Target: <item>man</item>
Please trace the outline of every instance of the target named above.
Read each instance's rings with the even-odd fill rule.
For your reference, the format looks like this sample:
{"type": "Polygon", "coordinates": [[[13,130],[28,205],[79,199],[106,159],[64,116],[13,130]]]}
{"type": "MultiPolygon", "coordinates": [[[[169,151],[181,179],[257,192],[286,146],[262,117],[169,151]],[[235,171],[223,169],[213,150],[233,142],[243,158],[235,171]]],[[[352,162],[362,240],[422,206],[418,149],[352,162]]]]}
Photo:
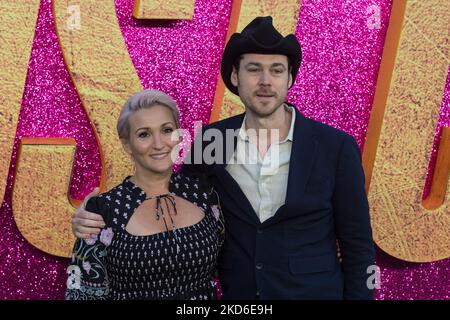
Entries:
{"type": "MultiPolygon", "coordinates": [[[[341,131],[304,117],[295,107],[285,102],[287,91],[295,80],[301,61],[301,48],[294,35],[283,36],[272,26],[272,17],[257,17],[242,32],[233,34],[224,51],[220,73],[227,88],[239,96],[245,106],[245,113],[211,124],[204,128],[201,137],[211,129],[219,130],[225,136],[230,129],[235,130],[231,154],[226,147],[214,154],[224,156],[211,164],[203,159],[197,164],[195,156],[199,149],[203,153],[211,142],[199,140],[200,145],[195,142],[183,168],[184,172],[205,174],[217,191],[226,223],[225,240],[219,262],[219,273],[224,299],[373,299],[373,290],[367,286],[367,268],[375,262],[367,198],[364,187],[364,178],[358,146],[353,138],[341,131]],[[338,260],[338,244],[343,261],[338,260]]],[[[75,234],[88,233],[99,224],[87,219],[93,216],[80,208],[73,221],[75,234]]]]}

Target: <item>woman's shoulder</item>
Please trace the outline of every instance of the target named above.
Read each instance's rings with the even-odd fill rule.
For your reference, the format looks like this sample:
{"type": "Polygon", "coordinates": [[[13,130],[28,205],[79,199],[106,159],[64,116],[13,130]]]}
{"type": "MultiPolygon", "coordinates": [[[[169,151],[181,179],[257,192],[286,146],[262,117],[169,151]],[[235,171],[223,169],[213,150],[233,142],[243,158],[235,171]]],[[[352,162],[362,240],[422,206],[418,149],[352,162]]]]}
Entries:
{"type": "Polygon", "coordinates": [[[141,192],[133,189],[137,188],[129,181],[129,177],[127,177],[119,184],[118,184],[109,190],[101,193],[100,194],[89,199],[87,203],[87,207],[89,205],[96,208],[101,209],[105,207],[113,206],[120,199],[126,197],[132,199],[131,195],[134,193],[138,194],[141,192]]]}
{"type": "Polygon", "coordinates": [[[195,173],[191,173],[187,174],[183,172],[173,173],[171,180],[171,183],[178,187],[178,186],[182,186],[188,189],[196,189],[202,192],[206,192],[210,194],[212,190],[212,186],[208,179],[208,178],[205,174],[195,173]]]}
{"type": "Polygon", "coordinates": [[[214,190],[213,186],[208,180],[207,176],[202,174],[193,174],[177,173],[172,175],[170,186],[170,191],[184,198],[198,206],[204,209],[211,207],[211,208],[218,203],[217,194],[214,190]]]}

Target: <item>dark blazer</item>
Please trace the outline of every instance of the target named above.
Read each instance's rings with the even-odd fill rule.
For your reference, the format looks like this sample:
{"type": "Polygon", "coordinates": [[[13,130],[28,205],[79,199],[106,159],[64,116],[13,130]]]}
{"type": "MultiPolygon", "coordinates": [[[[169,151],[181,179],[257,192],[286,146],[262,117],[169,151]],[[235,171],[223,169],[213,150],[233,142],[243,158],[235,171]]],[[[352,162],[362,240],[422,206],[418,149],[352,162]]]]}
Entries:
{"type": "MultiPolygon", "coordinates": [[[[206,174],[219,195],[225,220],[225,240],[219,261],[219,272],[224,299],[373,299],[373,291],[367,287],[367,266],[375,264],[374,250],[367,198],[364,187],[364,177],[359,149],[353,137],[337,129],[305,117],[295,108],[296,116],[285,204],[269,219],[261,223],[251,205],[237,183],[225,169],[232,152],[227,155],[225,148],[216,152],[222,152],[223,160],[212,164],[191,164],[192,156],[201,146],[203,151],[210,142],[200,142],[198,135],[182,169],[186,173],[206,174]],[[342,262],[337,258],[337,241],[341,252],[342,262]]],[[[206,126],[203,131],[214,127],[225,135],[225,129],[240,129],[244,118],[244,113],[206,126]]],[[[237,140],[235,136],[234,149],[237,140]]]]}

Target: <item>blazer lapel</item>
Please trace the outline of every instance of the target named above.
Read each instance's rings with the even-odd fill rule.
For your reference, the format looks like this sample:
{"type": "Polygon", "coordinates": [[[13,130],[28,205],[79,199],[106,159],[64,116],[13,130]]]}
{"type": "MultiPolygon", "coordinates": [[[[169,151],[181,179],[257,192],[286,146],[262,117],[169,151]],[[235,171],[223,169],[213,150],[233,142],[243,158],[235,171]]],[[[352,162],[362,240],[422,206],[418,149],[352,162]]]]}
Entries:
{"type": "MultiPolygon", "coordinates": [[[[223,187],[223,189],[232,200],[235,206],[237,206],[243,214],[243,215],[238,216],[253,224],[260,224],[260,221],[256,213],[251,205],[249,201],[236,181],[225,169],[217,171],[216,175],[223,187]]],[[[222,205],[227,206],[232,206],[232,204],[222,205]]]]}
{"type": "Polygon", "coordinates": [[[296,109],[296,119],[293,142],[291,153],[289,169],[288,181],[286,199],[286,204],[288,204],[296,198],[300,197],[303,195],[307,181],[313,165],[316,154],[318,141],[314,134],[314,132],[310,122],[296,109]]]}
{"type": "Polygon", "coordinates": [[[318,141],[314,134],[314,131],[310,121],[306,118],[294,107],[296,113],[296,117],[294,129],[293,140],[290,159],[288,179],[287,190],[285,204],[277,211],[275,215],[265,221],[264,226],[274,224],[280,221],[292,211],[286,210],[281,210],[286,206],[294,205],[296,200],[302,197],[305,190],[306,183],[312,168],[316,154],[318,141]]]}
{"type": "MultiPolygon", "coordinates": [[[[254,224],[261,224],[253,208],[237,182],[227,171],[226,167],[236,149],[237,143],[237,135],[235,135],[233,141],[233,152],[227,151],[226,148],[226,140],[224,140],[223,147],[223,161],[219,164],[215,164],[213,171],[217,177],[220,184],[222,184],[224,192],[232,199],[236,206],[240,208],[244,215],[240,217],[254,224]]],[[[226,128],[222,127],[216,128],[221,131],[224,138],[226,135],[226,129],[233,129],[237,133],[236,129],[241,128],[245,113],[233,119],[232,123],[228,123],[226,128]]]]}

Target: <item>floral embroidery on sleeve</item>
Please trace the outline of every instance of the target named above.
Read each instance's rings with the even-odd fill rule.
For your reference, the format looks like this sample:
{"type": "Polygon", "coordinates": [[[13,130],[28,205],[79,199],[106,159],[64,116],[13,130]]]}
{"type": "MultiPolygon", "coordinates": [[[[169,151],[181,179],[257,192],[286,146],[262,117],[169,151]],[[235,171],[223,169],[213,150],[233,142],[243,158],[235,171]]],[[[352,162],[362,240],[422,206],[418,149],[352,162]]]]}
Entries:
{"type": "MultiPolygon", "coordinates": [[[[101,300],[108,299],[110,291],[106,264],[107,248],[111,243],[114,234],[111,227],[102,229],[100,235],[92,235],[87,239],[78,239],[75,243],[70,264],[67,270],[68,277],[67,282],[67,288],[65,296],[66,300],[101,300]]],[[[101,208],[105,208],[100,197],[93,197],[88,202],[86,206],[86,210],[97,213],[101,213],[101,208]]]]}
{"type": "Polygon", "coordinates": [[[106,249],[111,243],[113,233],[111,228],[101,230],[100,238],[96,235],[86,239],[78,239],[75,244],[71,263],[67,269],[68,277],[67,284],[66,299],[71,300],[82,300],[107,299],[109,294],[109,281],[105,262],[107,253],[106,249]]]}

